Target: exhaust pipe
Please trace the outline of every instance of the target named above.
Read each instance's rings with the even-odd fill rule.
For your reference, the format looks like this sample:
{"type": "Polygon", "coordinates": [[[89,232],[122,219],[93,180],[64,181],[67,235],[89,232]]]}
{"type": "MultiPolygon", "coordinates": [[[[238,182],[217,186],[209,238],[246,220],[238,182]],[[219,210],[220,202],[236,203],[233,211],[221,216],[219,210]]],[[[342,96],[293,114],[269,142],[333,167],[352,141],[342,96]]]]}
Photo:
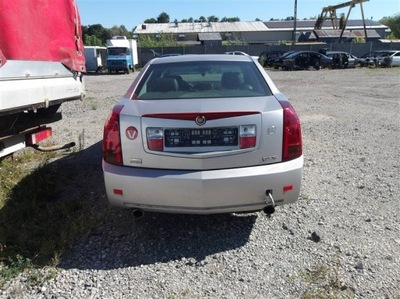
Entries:
{"type": "Polygon", "coordinates": [[[273,214],[275,211],[275,207],[272,205],[268,205],[270,206],[266,206],[263,210],[264,213],[269,216],[273,214]]]}
{"type": "Polygon", "coordinates": [[[132,213],[132,215],[136,218],[140,218],[144,216],[144,211],[140,209],[134,209],[132,213]]]}
{"type": "Polygon", "coordinates": [[[275,205],[276,207],[275,201],[272,196],[272,190],[266,190],[266,195],[270,198],[271,202],[272,203],[267,202],[267,200],[265,200],[268,205],[263,209],[263,212],[268,216],[272,215],[275,211],[275,205]]]}

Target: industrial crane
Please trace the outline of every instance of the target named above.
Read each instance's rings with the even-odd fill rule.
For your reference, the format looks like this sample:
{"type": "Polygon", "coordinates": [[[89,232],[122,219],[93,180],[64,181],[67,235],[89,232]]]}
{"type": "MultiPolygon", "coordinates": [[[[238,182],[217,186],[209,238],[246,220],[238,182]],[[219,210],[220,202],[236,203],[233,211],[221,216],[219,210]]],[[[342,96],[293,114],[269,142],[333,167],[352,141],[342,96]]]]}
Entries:
{"type": "Polygon", "coordinates": [[[367,40],[367,34],[365,21],[362,3],[369,1],[370,0],[353,0],[341,4],[330,6],[324,7],[315,24],[314,30],[321,30],[323,23],[327,19],[327,15],[329,12],[332,25],[333,29],[336,30],[341,29],[341,33],[338,42],[340,42],[344,32],[350,13],[352,9],[356,4],[360,4],[361,11],[365,37],[366,42],[367,40]],[[349,11],[345,20],[342,28],[339,28],[336,12],[337,9],[346,8],[344,7],[349,7],[349,11]]]}

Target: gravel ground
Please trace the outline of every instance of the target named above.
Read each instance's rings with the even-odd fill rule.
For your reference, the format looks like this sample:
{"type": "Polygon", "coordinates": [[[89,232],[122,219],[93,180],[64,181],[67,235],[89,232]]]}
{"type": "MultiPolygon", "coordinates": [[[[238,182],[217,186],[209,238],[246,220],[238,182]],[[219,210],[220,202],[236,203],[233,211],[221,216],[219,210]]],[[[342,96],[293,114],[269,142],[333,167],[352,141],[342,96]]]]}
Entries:
{"type": "MultiPolygon", "coordinates": [[[[399,186],[400,162],[399,151],[400,123],[399,118],[400,68],[304,71],[292,72],[270,71],[270,75],[280,90],[290,98],[302,121],[305,166],[301,196],[297,203],[281,207],[269,218],[262,213],[205,216],[148,214],[136,220],[129,211],[109,207],[105,198],[100,161],[103,124],[116,100],[126,91],[136,74],[86,76],[87,97],[85,101],[62,104],[63,120],[53,125],[55,140],[77,142],[84,158],[87,175],[84,183],[70,188],[91,194],[92,204],[101,206],[106,214],[105,220],[90,234],[77,243],[70,254],[62,257],[57,269],[56,278],[37,285],[30,284],[25,274],[13,280],[0,295],[4,298],[299,298],[400,298],[400,245],[399,186]]],[[[71,163],[67,156],[63,162],[71,163]]]]}

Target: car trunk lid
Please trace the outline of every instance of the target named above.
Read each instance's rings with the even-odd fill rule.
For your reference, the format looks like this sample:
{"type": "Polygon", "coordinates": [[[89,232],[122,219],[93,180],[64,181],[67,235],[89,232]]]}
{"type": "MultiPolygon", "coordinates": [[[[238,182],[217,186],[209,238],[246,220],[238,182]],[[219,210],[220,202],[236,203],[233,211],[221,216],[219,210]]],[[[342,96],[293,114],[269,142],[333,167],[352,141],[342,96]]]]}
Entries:
{"type": "Polygon", "coordinates": [[[182,100],[176,101],[172,100],[164,101],[139,101],[134,105],[126,105],[120,118],[121,135],[124,158],[124,165],[139,167],[198,170],[218,169],[268,164],[280,161],[282,152],[282,108],[273,96],[256,98],[253,100],[237,98],[232,99],[216,99],[186,100],[191,102],[181,105],[182,100]],[[139,138],[130,141],[128,134],[123,134],[132,126],[137,127],[139,138]],[[153,111],[163,111],[157,114],[153,111]],[[157,110],[153,107],[157,103],[157,110]]]}

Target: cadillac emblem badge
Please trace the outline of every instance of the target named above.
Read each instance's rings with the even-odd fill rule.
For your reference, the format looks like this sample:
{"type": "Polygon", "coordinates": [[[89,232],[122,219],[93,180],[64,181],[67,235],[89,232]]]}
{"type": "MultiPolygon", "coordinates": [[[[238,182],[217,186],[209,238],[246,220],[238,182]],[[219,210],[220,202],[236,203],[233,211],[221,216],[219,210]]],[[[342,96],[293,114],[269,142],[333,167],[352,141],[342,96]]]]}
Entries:
{"type": "Polygon", "coordinates": [[[203,116],[199,116],[197,117],[196,117],[195,121],[198,126],[201,126],[205,124],[206,122],[206,118],[203,116]]]}

